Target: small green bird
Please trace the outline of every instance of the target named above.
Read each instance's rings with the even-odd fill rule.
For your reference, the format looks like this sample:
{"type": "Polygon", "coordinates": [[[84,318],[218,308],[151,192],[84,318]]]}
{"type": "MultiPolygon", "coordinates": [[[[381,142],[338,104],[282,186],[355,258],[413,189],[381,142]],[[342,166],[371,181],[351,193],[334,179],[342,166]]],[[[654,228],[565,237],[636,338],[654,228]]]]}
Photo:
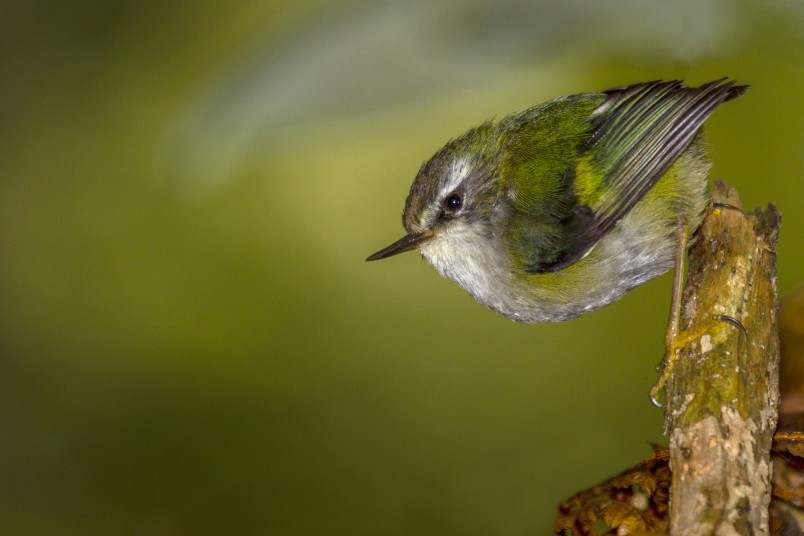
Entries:
{"type": "Polygon", "coordinates": [[[454,280],[480,303],[518,322],[563,321],[609,304],[634,287],[669,270],[675,263],[680,221],[694,231],[700,224],[709,199],[707,155],[700,127],[719,104],[743,94],[747,87],[722,79],[689,89],[679,81],[654,81],[592,93],[565,96],[482,125],[449,142],[421,167],[408,195],[402,219],[408,235],[367,258],[371,261],[416,249],[445,276],[454,280]]]}

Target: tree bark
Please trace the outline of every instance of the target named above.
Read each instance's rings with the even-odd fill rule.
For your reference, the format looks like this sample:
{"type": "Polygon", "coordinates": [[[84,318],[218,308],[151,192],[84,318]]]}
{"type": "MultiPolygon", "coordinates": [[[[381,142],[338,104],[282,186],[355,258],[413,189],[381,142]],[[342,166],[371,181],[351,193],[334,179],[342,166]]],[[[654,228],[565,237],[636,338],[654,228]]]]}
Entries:
{"type": "Polygon", "coordinates": [[[697,535],[768,534],[768,507],[770,500],[770,451],[779,400],[778,377],[779,348],[777,323],[776,256],[780,216],[772,205],[744,215],[736,192],[718,181],[713,194],[714,207],[694,237],[689,250],[689,267],[683,295],[681,328],[692,329],[709,324],[709,328],[682,350],[667,387],[666,431],[670,439],[670,464],[672,471],[670,518],[670,535],[697,535]]]}

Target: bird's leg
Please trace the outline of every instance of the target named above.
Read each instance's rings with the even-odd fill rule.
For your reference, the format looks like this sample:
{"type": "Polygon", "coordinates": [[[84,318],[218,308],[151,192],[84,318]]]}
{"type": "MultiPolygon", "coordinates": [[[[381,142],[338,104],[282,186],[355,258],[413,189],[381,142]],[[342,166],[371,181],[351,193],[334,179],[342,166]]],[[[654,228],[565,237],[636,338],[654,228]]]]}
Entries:
{"type": "Polygon", "coordinates": [[[673,371],[676,362],[677,352],[687,344],[688,340],[680,340],[679,331],[684,274],[686,266],[686,249],[689,233],[686,222],[682,216],[677,217],[677,227],[675,233],[676,245],[673,288],[670,313],[665,336],[665,351],[663,359],[659,366],[661,374],[657,382],[650,391],[651,402],[658,407],[663,407],[658,398],[660,392],[664,387],[673,371]]]}
{"type": "MultiPolygon", "coordinates": [[[[748,335],[741,322],[732,316],[724,315],[713,315],[711,319],[695,325],[682,331],[679,331],[684,277],[686,269],[686,251],[689,234],[688,227],[683,217],[679,216],[677,220],[673,291],[671,302],[670,315],[665,336],[665,351],[663,359],[658,368],[662,373],[650,392],[651,403],[660,408],[664,407],[659,400],[659,392],[664,388],[672,373],[676,363],[678,352],[692,342],[708,332],[721,322],[728,323],[741,331],[740,343],[748,335]]],[[[716,209],[741,209],[725,204],[718,203],[713,205],[716,209]]],[[[742,350],[738,346],[738,353],[742,350]]]]}

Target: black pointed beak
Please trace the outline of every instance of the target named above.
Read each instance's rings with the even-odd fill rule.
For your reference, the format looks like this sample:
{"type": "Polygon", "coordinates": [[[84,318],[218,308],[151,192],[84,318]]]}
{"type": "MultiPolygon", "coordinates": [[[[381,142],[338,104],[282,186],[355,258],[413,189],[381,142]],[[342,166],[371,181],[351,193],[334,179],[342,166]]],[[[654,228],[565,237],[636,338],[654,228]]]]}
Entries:
{"type": "Polygon", "coordinates": [[[369,256],[365,261],[373,261],[389,257],[401,253],[415,249],[422,243],[432,238],[433,235],[429,233],[410,233],[383,249],[369,256]]]}

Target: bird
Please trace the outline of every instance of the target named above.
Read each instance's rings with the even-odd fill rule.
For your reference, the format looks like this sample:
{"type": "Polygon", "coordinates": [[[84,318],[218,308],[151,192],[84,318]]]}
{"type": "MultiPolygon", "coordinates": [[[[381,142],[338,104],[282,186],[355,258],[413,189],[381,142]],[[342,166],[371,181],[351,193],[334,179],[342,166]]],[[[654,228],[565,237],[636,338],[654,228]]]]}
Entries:
{"type": "Polygon", "coordinates": [[[611,303],[631,289],[668,271],[675,263],[680,242],[700,225],[710,199],[708,177],[711,166],[701,126],[720,104],[743,94],[750,87],[725,78],[690,88],[678,80],[645,82],[596,92],[563,96],[493,121],[487,121],[448,142],[420,167],[407,197],[402,217],[406,235],[365,259],[373,261],[415,249],[444,276],[453,280],[483,305],[519,323],[566,321],[611,303]]]}

